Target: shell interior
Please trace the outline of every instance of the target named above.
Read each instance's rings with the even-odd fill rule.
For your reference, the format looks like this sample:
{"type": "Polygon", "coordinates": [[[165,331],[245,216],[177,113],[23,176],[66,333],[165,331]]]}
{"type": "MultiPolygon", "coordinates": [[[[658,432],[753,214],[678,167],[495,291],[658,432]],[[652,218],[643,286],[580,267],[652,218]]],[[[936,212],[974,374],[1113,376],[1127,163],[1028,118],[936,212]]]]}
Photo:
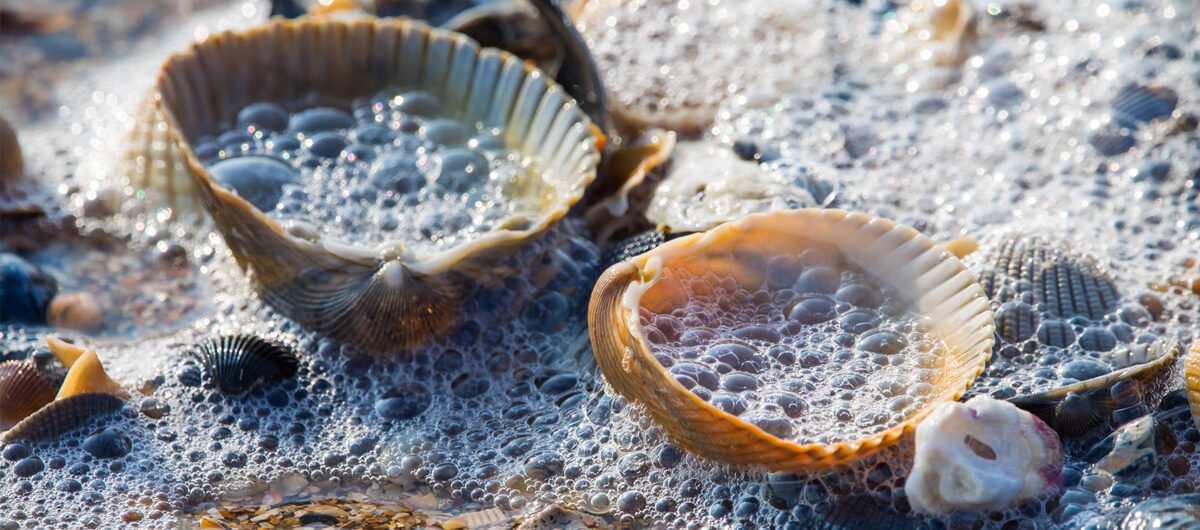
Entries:
{"type": "Polygon", "coordinates": [[[621,393],[636,399],[688,449],[708,457],[783,470],[820,469],[865,456],[895,442],[941,402],[957,399],[982,369],[991,349],[991,315],[981,289],[956,259],[922,235],[889,221],[837,210],[796,210],[753,215],[705,233],[679,238],[609,269],[594,291],[589,314],[594,349],[607,380],[621,393]]]}

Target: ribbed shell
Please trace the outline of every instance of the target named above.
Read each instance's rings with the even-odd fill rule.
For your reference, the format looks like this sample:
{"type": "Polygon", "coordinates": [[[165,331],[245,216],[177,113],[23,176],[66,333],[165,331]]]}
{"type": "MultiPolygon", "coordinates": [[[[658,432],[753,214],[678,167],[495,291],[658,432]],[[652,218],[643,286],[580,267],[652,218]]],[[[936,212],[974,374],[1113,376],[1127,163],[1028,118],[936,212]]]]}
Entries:
{"type": "MultiPolygon", "coordinates": [[[[131,182],[132,186],[153,188],[148,195],[192,192],[212,218],[257,293],[276,310],[306,327],[372,353],[388,352],[419,344],[448,330],[456,321],[465,289],[516,272],[517,264],[506,266],[506,259],[563,217],[595,177],[599,142],[590,120],[566,93],[543,74],[507,52],[481,48],[468,38],[406,19],[358,19],[351,21],[306,18],[292,21],[275,20],[247,32],[217,34],[166,61],[141,125],[148,148],[135,158],[155,179],[131,182]],[[207,134],[215,134],[246,104],[269,101],[287,106],[312,94],[347,101],[397,87],[424,90],[442,99],[452,118],[503,130],[506,147],[541,160],[543,184],[554,187],[554,197],[536,197],[541,209],[462,244],[424,255],[414,255],[400,240],[371,247],[347,245],[316,234],[290,233],[240,196],[218,183],[196,156],[191,144],[207,134]]],[[[190,198],[163,202],[185,206],[190,198]]]]}
{"type": "Polygon", "coordinates": [[[617,243],[612,247],[606,250],[601,260],[602,264],[606,268],[618,262],[626,260],[655,248],[666,241],[666,234],[658,230],[650,230],[631,236],[617,243]]]}
{"type": "Polygon", "coordinates": [[[121,398],[105,393],[82,393],[56,400],[45,406],[19,423],[0,437],[0,441],[7,443],[17,440],[29,440],[34,441],[55,438],[65,434],[88,423],[97,416],[117,411],[125,405],[121,398]]]}
{"type": "Polygon", "coordinates": [[[1193,420],[1197,427],[1200,428],[1200,340],[1194,340],[1191,348],[1185,360],[1185,386],[1193,420]]]}
{"type": "Polygon", "coordinates": [[[1065,438],[1079,437],[1109,420],[1113,411],[1125,405],[1134,389],[1143,400],[1155,379],[1171,366],[1182,350],[1178,341],[1163,339],[1151,345],[1154,360],[1142,364],[1126,367],[1095,378],[1039,393],[1015,397],[1009,400],[1015,405],[1036,415],[1065,438]],[[1113,399],[1113,386],[1123,381],[1133,384],[1134,388],[1120,388],[1118,394],[1124,398],[1120,404],[1113,399]]]}
{"type": "Polygon", "coordinates": [[[21,360],[12,360],[0,363],[0,429],[10,428],[52,401],[56,391],[53,385],[40,374],[32,362],[21,360]]]}
{"type": "MultiPolygon", "coordinates": [[[[980,282],[989,298],[998,303],[1005,303],[1018,299],[1022,293],[1030,292],[1035,303],[1051,316],[1065,319],[1076,316],[1083,316],[1093,320],[1101,319],[1113,309],[1119,298],[1114,281],[1088,257],[1071,251],[1063,245],[1038,237],[1007,238],[992,256],[992,269],[981,274],[980,282]]],[[[1001,328],[1001,334],[1007,333],[1006,328],[1001,328]]]]}
{"type": "Polygon", "coordinates": [[[813,471],[838,466],[868,456],[895,443],[941,403],[959,398],[983,369],[993,347],[992,315],[982,291],[960,261],[919,232],[888,220],[832,209],[805,209],[752,215],[705,232],[679,238],[609,268],[596,283],[589,306],[588,322],[594,354],[608,383],[620,394],[644,404],[648,413],[686,449],[708,458],[783,471],[813,471]],[[673,305],[672,293],[679,292],[667,284],[657,293],[653,288],[667,268],[707,266],[753,277],[763,274],[750,265],[735,260],[707,264],[694,262],[709,249],[733,248],[737,245],[747,245],[770,253],[796,251],[816,245],[834,246],[849,263],[899,290],[902,296],[914,301],[915,310],[929,317],[947,348],[939,385],[932,390],[925,407],[878,433],[860,438],[800,445],[772,435],[707,403],[672,378],[655,358],[637,318],[642,303],[673,305]]]}
{"type": "Polygon", "coordinates": [[[296,373],[298,361],[293,351],[285,347],[252,335],[233,335],[205,341],[198,344],[191,353],[203,366],[205,371],[218,389],[227,394],[244,395],[262,384],[290,377],[296,373]]]}
{"type": "Polygon", "coordinates": [[[1114,98],[1111,104],[1114,112],[1113,119],[1120,124],[1134,129],[1141,124],[1148,123],[1161,118],[1169,117],[1175,109],[1178,102],[1178,96],[1172,89],[1165,87],[1149,87],[1131,83],[1122,88],[1114,98]]]}

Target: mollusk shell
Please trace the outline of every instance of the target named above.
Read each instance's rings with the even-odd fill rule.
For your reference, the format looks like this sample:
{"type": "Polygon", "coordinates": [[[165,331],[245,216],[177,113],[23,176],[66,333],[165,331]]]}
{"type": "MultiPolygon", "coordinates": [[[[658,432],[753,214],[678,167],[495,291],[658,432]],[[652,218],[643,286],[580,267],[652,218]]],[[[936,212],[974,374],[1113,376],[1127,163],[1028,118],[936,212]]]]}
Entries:
{"type": "Polygon", "coordinates": [[[235,335],[201,342],[190,354],[200,362],[213,380],[217,388],[226,393],[237,395],[246,394],[263,383],[292,376],[297,371],[297,358],[292,351],[284,347],[252,335],[235,335]]]}
{"type": "Polygon", "coordinates": [[[1182,349],[1177,340],[1160,340],[1151,345],[1151,361],[1117,370],[1101,376],[1047,391],[1013,398],[1008,401],[1036,415],[1065,438],[1080,437],[1109,420],[1113,410],[1127,403],[1115,403],[1111,390],[1118,382],[1127,381],[1134,384],[1138,395],[1145,399],[1144,394],[1156,378],[1174,363],[1182,349]]]}
{"type": "Polygon", "coordinates": [[[983,368],[990,354],[993,339],[992,316],[983,292],[960,262],[933,241],[910,228],[885,220],[839,210],[808,209],[755,214],[703,233],[678,238],[608,269],[596,284],[589,307],[589,327],[594,353],[607,381],[620,394],[643,403],[652,417],[669,431],[683,447],[708,458],[787,471],[823,469],[847,463],[887,447],[911,431],[937,404],[958,399],[983,368]],[[775,253],[802,249],[815,244],[835,247],[846,261],[895,288],[915,303],[916,310],[932,319],[935,331],[947,346],[942,371],[926,405],[897,424],[889,424],[879,432],[861,438],[801,445],[776,437],[703,401],[668,374],[650,351],[650,344],[638,321],[641,304],[674,305],[668,287],[652,289],[667,269],[691,265],[711,270],[730,270],[733,278],[759,276],[764,273],[734,259],[723,263],[691,263],[709,249],[754,248],[775,253]]]}
{"type": "Polygon", "coordinates": [[[39,373],[36,367],[29,361],[12,360],[0,363],[0,429],[9,429],[54,399],[55,391],[54,386],[39,373]]]}
{"type": "Polygon", "coordinates": [[[219,34],[166,61],[151,98],[153,116],[142,126],[165,130],[175,154],[156,161],[154,152],[144,154],[150,167],[170,167],[174,155],[183,160],[182,171],[165,176],[178,188],[184,178],[194,181],[196,193],[261,297],[278,311],[305,326],[370,352],[388,351],[420,343],[452,326],[461,292],[471,284],[495,280],[513,272],[516,264],[501,267],[500,260],[560,219],[581,196],[594,177],[598,153],[591,122],[561,88],[514,55],[493,49],[482,50],[471,39],[409,20],[365,18],[349,22],[323,19],[277,20],[247,32],[219,34]],[[397,241],[373,248],[360,247],[312,234],[291,233],[215,180],[194,152],[191,143],[231,121],[238,109],[252,102],[288,103],[313,93],[347,100],[395,87],[420,89],[440,97],[457,120],[503,129],[505,146],[542,159],[543,180],[554,189],[553,198],[540,200],[542,210],[532,218],[515,219],[471,241],[418,256],[397,241]]]}
{"type": "Polygon", "coordinates": [[[1185,359],[1185,386],[1192,416],[1194,422],[1200,429],[1200,340],[1194,340],[1190,351],[1185,359]]]}
{"type": "Polygon", "coordinates": [[[39,440],[57,437],[84,425],[96,416],[116,411],[124,406],[124,401],[119,397],[105,393],[82,393],[58,399],[43,407],[3,434],[0,441],[6,443],[18,440],[39,440]]]}
{"type": "Polygon", "coordinates": [[[980,283],[989,297],[1000,304],[1018,299],[1020,293],[1031,291],[1035,302],[1042,305],[1051,316],[1062,318],[1081,316],[1094,320],[1102,318],[1112,310],[1119,297],[1113,279],[1089,257],[1072,251],[1065,246],[1037,236],[1009,238],[1003,241],[999,249],[991,257],[992,270],[987,270],[980,276],[980,283]]]}

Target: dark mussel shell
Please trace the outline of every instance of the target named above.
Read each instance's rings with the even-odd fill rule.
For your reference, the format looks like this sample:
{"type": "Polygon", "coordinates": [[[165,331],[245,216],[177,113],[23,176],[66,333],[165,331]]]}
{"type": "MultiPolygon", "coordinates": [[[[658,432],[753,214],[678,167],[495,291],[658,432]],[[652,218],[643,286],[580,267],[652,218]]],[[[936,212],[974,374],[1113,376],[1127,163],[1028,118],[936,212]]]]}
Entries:
{"type": "Polygon", "coordinates": [[[3,309],[0,313],[0,322],[9,322],[33,324],[44,324],[46,320],[46,307],[59,289],[54,278],[44,273],[35,266],[15,254],[4,252],[0,254],[0,305],[3,309]]]}
{"type": "MultiPolygon", "coordinates": [[[[1022,293],[1031,292],[1034,302],[1042,306],[1051,316],[1065,319],[1080,315],[1093,320],[1101,319],[1113,309],[1119,298],[1117,289],[1111,277],[1087,256],[1071,251],[1063,244],[1033,236],[1006,239],[991,260],[992,269],[981,274],[979,282],[990,299],[1001,304],[1020,300],[1022,293]]],[[[1014,330],[1014,335],[1022,335],[1014,330]]]]}
{"type": "Polygon", "coordinates": [[[0,429],[7,429],[17,424],[23,419],[31,415],[54,399],[56,391],[53,385],[41,375],[33,363],[22,360],[14,360],[0,363],[0,429]]]}
{"type": "Polygon", "coordinates": [[[602,268],[606,268],[614,264],[644,253],[657,247],[666,241],[685,235],[687,233],[670,234],[656,229],[652,229],[631,236],[620,241],[605,251],[601,259],[602,268]]]}
{"type": "Polygon", "coordinates": [[[224,393],[235,395],[244,395],[262,384],[290,377],[296,373],[298,362],[296,355],[291,349],[252,335],[232,335],[204,341],[196,345],[190,354],[199,361],[217,388],[224,393]]]}
{"type": "Polygon", "coordinates": [[[19,423],[0,437],[0,442],[8,443],[17,440],[26,440],[35,441],[55,438],[86,424],[97,416],[117,411],[124,406],[124,400],[108,393],[93,393],[77,394],[53,401],[19,423]]]}
{"type": "Polygon", "coordinates": [[[1150,349],[1157,353],[1151,361],[1117,370],[1098,377],[1043,392],[1015,397],[1008,401],[1037,416],[1064,438],[1076,438],[1109,421],[1115,411],[1128,407],[1134,402],[1141,402],[1151,398],[1153,384],[1183,350],[1178,341],[1165,339],[1153,343],[1150,349]]]}

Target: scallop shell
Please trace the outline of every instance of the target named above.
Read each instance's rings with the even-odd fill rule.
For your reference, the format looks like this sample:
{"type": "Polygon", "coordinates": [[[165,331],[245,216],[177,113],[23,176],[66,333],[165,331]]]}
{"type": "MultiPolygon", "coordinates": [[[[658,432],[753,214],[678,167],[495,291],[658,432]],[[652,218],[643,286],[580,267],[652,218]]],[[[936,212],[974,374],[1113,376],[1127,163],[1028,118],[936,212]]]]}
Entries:
{"type": "Polygon", "coordinates": [[[482,50],[471,39],[405,19],[359,19],[351,22],[320,19],[301,19],[293,21],[277,20],[247,32],[219,34],[166,61],[152,95],[153,117],[142,126],[169,137],[168,157],[146,152],[147,167],[163,166],[172,189],[192,180],[197,194],[261,297],[279,312],[306,327],[373,353],[419,344],[452,326],[464,289],[514,273],[517,264],[501,266],[501,261],[564,216],[594,177],[599,148],[589,119],[559,87],[514,55],[493,49],[482,50]],[[542,210],[459,245],[418,255],[396,241],[373,248],[352,245],[311,233],[290,232],[215,180],[193,151],[190,143],[232,119],[239,108],[253,102],[287,103],[312,93],[346,100],[395,87],[424,90],[441,98],[460,120],[503,129],[506,147],[542,159],[543,179],[555,194],[538,202],[542,210]],[[184,164],[172,164],[176,155],[184,164]]]}
{"type": "Polygon", "coordinates": [[[41,375],[31,361],[13,360],[0,363],[0,429],[9,429],[54,399],[55,387],[41,375]]]}
{"type": "Polygon", "coordinates": [[[34,441],[55,438],[84,425],[97,416],[117,411],[125,405],[121,398],[105,393],[83,393],[55,400],[23,420],[0,437],[0,442],[7,443],[18,440],[29,440],[34,441]]]}
{"type": "MultiPolygon", "coordinates": [[[[1072,251],[1064,245],[1036,236],[1008,238],[1002,242],[999,249],[990,256],[991,269],[981,273],[980,282],[989,298],[998,303],[1019,301],[1023,293],[1031,293],[1034,303],[1041,305],[1049,316],[1066,319],[1079,315],[1092,320],[1101,319],[1113,309],[1120,297],[1113,280],[1091,257],[1072,251]]],[[[1003,324],[999,329],[1003,335],[1011,331],[1003,324]]],[[[1013,335],[1021,335],[1017,330],[1011,330],[1013,335]]]]}
{"type": "Polygon", "coordinates": [[[1200,428],[1200,340],[1195,340],[1188,354],[1185,359],[1185,386],[1187,394],[1187,398],[1194,423],[1200,428]]]}
{"type": "Polygon", "coordinates": [[[1101,376],[1044,392],[1011,398],[1013,404],[1036,415],[1065,438],[1074,438],[1083,436],[1099,425],[1108,422],[1115,410],[1128,404],[1131,394],[1135,393],[1140,398],[1144,398],[1152,383],[1163,371],[1171,366],[1182,350],[1178,340],[1161,340],[1151,344],[1150,352],[1151,361],[1117,370],[1101,376]],[[1123,381],[1133,383],[1133,388],[1120,389],[1116,392],[1121,399],[1114,399],[1114,386],[1123,381]]]}
{"type": "Polygon", "coordinates": [[[218,389],[225,393],[236,395],[244,395],[264,383],[289,377],[296,373],[298,361],[293,351],[287,348],[252,335],[235,335],[200,342],[190,354],[202,364],[218,389]]]}
{"type": "Polygon", "coordinates": [[[917,231],[887,220],[839,210],[808,209],[755,214],[704,233],[681,237],[608,269],[597,283],[589,307],[589,327],[595,356],[609,384],[619,393],[644,404],[649,414],[689,450],[709,458],[785,471],[816,470],[844,464],[889,446],[908,433],[940,403],[957,399],[983,369],[992,349],[992,317],[982,290],[958,260],[917,231]],[[776,437],[704,401],[667,374],[650,349],[649,341],[639,322],[640,307],[679,308],[686,300],[678,285],[661,281],[665,272],[682,267],[717,272],[740,284],[761,282],[766,272],[762,261],[731,259],[707,262],[705,251],[730,251],[758,249],[776,254],[802,250],[816,245],[836,248],[847,262],[891,286],[915,303],[914,308],[934,321],[934,331],[947,346],[942,371],[925,405],[899,423],[887,424],[882,431],[859,438],[801,445],[776,437]]]}

